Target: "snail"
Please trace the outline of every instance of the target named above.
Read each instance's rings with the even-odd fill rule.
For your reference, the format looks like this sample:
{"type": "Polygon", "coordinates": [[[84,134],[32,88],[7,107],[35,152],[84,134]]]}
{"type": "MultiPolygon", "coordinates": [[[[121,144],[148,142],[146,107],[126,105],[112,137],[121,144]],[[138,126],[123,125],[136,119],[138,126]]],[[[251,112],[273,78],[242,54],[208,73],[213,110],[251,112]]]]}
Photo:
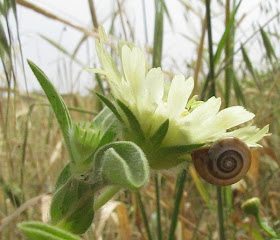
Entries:
{"type": "Polygon", "coordinates": [[[230,185],[237,182],[243,178],[246,174],[250,167],[251,161],[251,154],[250,150],[246,144],[242,141],[234,137],[229,137],[217,141],[213,143],[210,147],[206,147],[196,150],[191,153],[193,162],[196,170],[201,177],[208,182],[215,185],[221,186],[225,186],[230,185]]]}

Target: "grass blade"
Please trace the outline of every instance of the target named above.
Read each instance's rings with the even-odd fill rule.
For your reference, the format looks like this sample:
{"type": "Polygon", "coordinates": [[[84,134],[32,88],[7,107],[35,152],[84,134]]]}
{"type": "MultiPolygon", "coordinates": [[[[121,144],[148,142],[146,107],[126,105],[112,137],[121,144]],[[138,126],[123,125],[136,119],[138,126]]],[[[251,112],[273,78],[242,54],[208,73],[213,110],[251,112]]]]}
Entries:
{"type": "Polygon", "coordinates": [[[160,67],[161,65],[162,52],[163,36],[163,25],[164,17],[163,19],[164,4],[163,0],[155,0],[155,7],[156,11],[155,16],[155,25],[154,36],[153,55],[153,67],[160,67]]]}
{"type": "Polygon", "coordinates": [[[234,27],[234,22],[237,11],[238,10],[241,3],[241,0],[234,9],[231,14],[231,16],[226,27],[221,39],[219,42],[218,47],[215,54],[214,59],[214,63],[215,67],[216,65],[219,61],[221,56],[222,50],[223,50],[226,43],[226,42],[230,36],[232,32],[232,28],[234,27]]]}
{"type": "Polygon", "coordinates": [[[197,174],[194,167],[192,165],[189,169],[191,176],[201,197],[205,202],[210,210],[211,209],[212,209],[211,199],[208,193],[204,187],[197,174]]]}
{"type": "Polygon", "coordinates": [[[266,33],[263,29],[264,28],[260,27],[260,30],[262,38],[267,55],[270,61],[272,61],[272,57],[275,57],[273,58],[277,59],[274,48],[273,49],[273,45],[272,45],[270,40],[269,39],[269,38],[266,33]]]}
{"type": "Polygon", "coordinates": [[[249,57],[244,47],[242,45],[241,47],[242,55],[245,63],[248,70],[252,76],[259,90],[263,89],[262,88],[261,84],[256,76],[255,71],[253,67],[249,57]]]}
{"type": "Polygon", "coordinates": [[[58,43],[51,39],[41,34],[39,34],[39,36],[49,43],[54,47],[67,56],[71,58],[70,59],[77,63],[79,65],[83,67],[84,67],[84,64],[75,58],[75,55],[74,55],[69,52],[62,46],[58,43]]]}
{"type": "MultiPolygon", "coordinates": [[[[223,50],[225,46],[225,44],[229,37],[233,27],[234,27],[234,24],[235,16],[239,7],[241,3],[241,0],[237,5],[232,12],[231,16],[224,32],[219,43],[215,54],[213,58],[213,70],[219,61],[223,50]]],[[[211,94],[208,96],[216,95],[212,93],[216,92],[215,91],[214,88],[215,88],[215,84],[210,83],[211,81],[212,75],[214,76],[214,69],[212,74],[211,72],[210,73],[212,67],[210,65],[209,75],[208,73],[207,78],[203,87],[202,94],[201,93],[202,99],[204,99],[206,94],[206,90],[208,89],[209,83],[210,85],[212,94],[211,94]]],[[[208,31],[212,28],[208,26],[207,25],[208,31]]],[[[212,55],[214,54],[212,53],[210,53],[210,48],[209,50],[209,54],[212,55]]],[[[209,24],[208,22],[210,21],[207,21],[208,25],[209,24]]]]}
{"type": "Polygon", "coordinates": [[[235,93],[236,98],[238,102],[238,103],[242,103],[243,106],[246,106],[246,103],[244,95],[239,83],[234,73],[233,74],[233,85],[235,93]]]}

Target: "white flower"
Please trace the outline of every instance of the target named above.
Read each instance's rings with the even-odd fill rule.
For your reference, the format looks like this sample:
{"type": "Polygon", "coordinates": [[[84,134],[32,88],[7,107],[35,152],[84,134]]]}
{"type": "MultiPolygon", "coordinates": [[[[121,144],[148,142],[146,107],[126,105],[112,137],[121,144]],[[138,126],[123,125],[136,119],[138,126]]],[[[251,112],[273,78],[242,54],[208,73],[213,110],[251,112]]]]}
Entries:
{"type": "Polygon", "coordinates": [[[144,54],[139,48],[123,43],[119,46],[122,71],[119,71],[116,65],[109,54],[103,48],[103,40],[96,41],[96,49],[103,70],[94,70],[106,76],[109,82],[114,98],[119,100],[129,107],[139,122],[146,138],[150,138],[156,132],[163,122],[169,119],[169,126],[168,131],[161,145],[163,147],[168,147],[176,145],[207,144],[222,138],[231,136],[236,137],[242,140],[250,147],[260,146],[256,143],[268,134],[268,125],[261,130],[254,126],[250,125],[234,130],[231,129],[253,119],[255,115],[240,106],[234,106],[219,111],[221,106],[221,98],[212,97],[205,102],[199,102],[194,99],[189,100],[191,94],[193,89],[194,83],[192,78],[187,79],[181,74],[175,75],[170,85],[166,90],[163,71],[159,68],[153,68],[148,71],[147,61],[144,54]]]}

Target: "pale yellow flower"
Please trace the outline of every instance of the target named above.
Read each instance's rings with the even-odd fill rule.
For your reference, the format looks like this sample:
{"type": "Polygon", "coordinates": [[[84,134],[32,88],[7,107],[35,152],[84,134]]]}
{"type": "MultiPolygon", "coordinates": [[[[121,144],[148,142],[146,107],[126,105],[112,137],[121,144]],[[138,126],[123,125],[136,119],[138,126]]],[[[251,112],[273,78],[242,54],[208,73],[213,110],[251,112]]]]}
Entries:
{"type": "Polygon", "coordinates": [[[205,102],[198,102],[193,98],[189,100],[194,84],[192,77],[187,79],[181,74],[175,75],[171,82],[170,86],[166,89],[163,71],[159,68],[148,69],[147,61],[144,54],[140,48],[127,44],[121,43],[119,47],[119,52],[122,71],[119,71],[116,64],[112,59],[108,52],[103,49],[103,40],[96,41],[96,48],[102,69],[95,71],[106,76],[110,85],[114,98],[119,100],[125,104],[133,113],[139,122],[146,138],[149,139],[156,132],[163,122],[169,119],[169,126],[168,131],[160,147],[168,147],[176,145],[207,144],[222,138],[231,136],[236,137],[242,140],[250,147],[254,147],[259,146],[257,142],[268,134],[269,129],[268,125],[261,129],[251,125],[246,126],[232,131],[231,129],[253,119],[255,115],[245,109],[241,106],[234,106],[219,111],[221,106],[221,98],[212,97],[205,102]]]}

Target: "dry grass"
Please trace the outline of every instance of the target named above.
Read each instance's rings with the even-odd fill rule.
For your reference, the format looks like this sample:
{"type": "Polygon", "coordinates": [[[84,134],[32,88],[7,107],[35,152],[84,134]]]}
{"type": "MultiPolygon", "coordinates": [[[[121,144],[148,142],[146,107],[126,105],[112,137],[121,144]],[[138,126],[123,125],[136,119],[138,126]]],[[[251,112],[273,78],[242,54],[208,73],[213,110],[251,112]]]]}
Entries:
{"type": "MultiPolygon", "coordinates": [[[[47,220],[49,203],[56,179],[60,172],[67,162],[68,158],[60,131],[54,115],[44,96],[33,93],[26,94],[10,88],[3,83],[4,87],[0,89],[0,227],[0,239],[6,240],[11,239],[16,240],[24,238],[15,225],[24,220],[47,220]]],[[[261,215],[265,217],[276,232],[280,233],[279,211],[280,207],[280,176],[279,171],[280,161],[278,148],[280,143],[279,104],[280,100],[279,87],[280,72],[279,57],[276,51],[277,58],[271,61],[265,53],[267,68],[258,70],[257,76],[262,85],[262,90],[258,89],[244,61],[236,62],[238,70],[237,78],[248,109],[256,114],[255,124],[261,127],[269,123],[272,135],[261,142],[263,148],[254,150],[251,169],[245,179],[232,187],[232,200],[227,203],[225,209],[225,223],[228,239],[244,240],[255,239],[270,239],[258,227],[254,219],[245,216],[240,207],[245,200],[251,197],[259,197],[262,203],[261,215]]],[[[188,173],[180,209],[178,226],[176,232],[176,239],[218,239],[218,229],[216,211],[216,191],[214,187],[196,178],[195,174],[191,169],[188,173]],[[198,186],[202,184],[203,190],[198,186]]],[[[96,213],[94,223],[87,233],[83,236],[84,239],[111,240],[147,239],[146,233],[135,194],[124,190],[114,200],[96,213]]],[[[92,119],[95,113],[100,110],[100,104],[93,95],[84,96],[71,94],[63,96],[68,106],[72,107],[71,114],[74,121],[87,121],[92,119]],[[88,110],[88,113],[81,112],[80,109],[88,110]]],[[[161,191],[162,223],[164,236],[167,236],[173,209],[176,180],[176,174],[170,175],[163,174],[161,180],[161,191]]],[[[156,211],[155,188],[152,180],[141,192],[151,229],[156,240],[156,211]]],[[[205,70],[207,51],[203,50],[205,25],[198,46],[198,56],[195,64],[189,63],[195,71],[196,91],[200,93],[204,83],[205,70]]],[[[25,0],[21,0],[17,2],[40,13],[69,25],[81,31],[87,36],[97,36],[94,32],[63,20],[63,19],[27,3],[25,0]]],[[[233,87],[230,91],[231,97],[231,105],[243,103],[233,87]]],[[[223,75],[218,75],[218,96],[224,96],[223,75]]],[[[93,26],[97,26],[96,18],[93,26]]],[[[120,8],[116,14],[121,14],[120,8]]],[[[219,67],[223,66],[222,60],[219,67]]]]}

